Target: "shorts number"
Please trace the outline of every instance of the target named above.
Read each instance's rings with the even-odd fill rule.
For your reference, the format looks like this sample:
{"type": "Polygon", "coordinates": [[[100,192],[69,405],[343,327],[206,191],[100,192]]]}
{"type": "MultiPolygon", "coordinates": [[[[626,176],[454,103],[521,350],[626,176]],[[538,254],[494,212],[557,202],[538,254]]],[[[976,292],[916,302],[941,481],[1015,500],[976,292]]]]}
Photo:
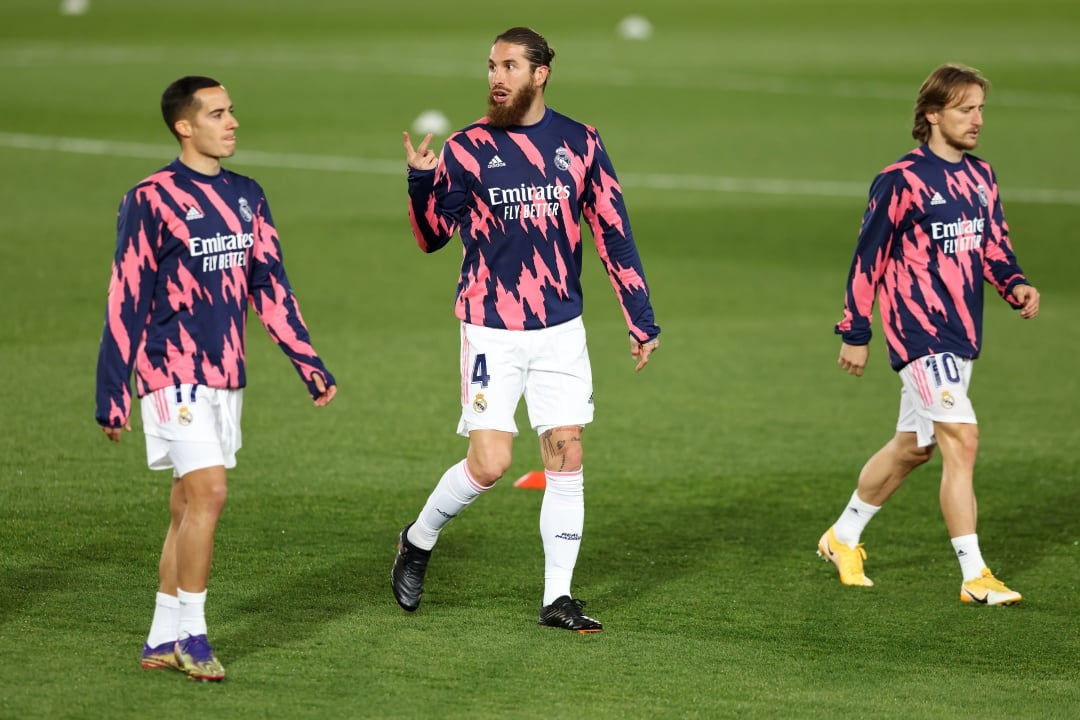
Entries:
{"type": "Polygon", "coordinates": [[[943,353],[939,355],[928,356],[924,361],[925,367],[932,372],[935,384],[939,388],[942,384],[942,370],[946,379],[950,384],[956,384],[960,383],[960,373],[954,356],[950,353],[943,353]],[[939,367],[939,358],[940,360],[940,370],[939,367]]]}
{"type": "Polygon", "coordinates": [[[487,372],[486,354],[481,353],[476,356],[471,373],[471,384],[480,384],[482,388],[487,388],[491,376],[487,372]]]}

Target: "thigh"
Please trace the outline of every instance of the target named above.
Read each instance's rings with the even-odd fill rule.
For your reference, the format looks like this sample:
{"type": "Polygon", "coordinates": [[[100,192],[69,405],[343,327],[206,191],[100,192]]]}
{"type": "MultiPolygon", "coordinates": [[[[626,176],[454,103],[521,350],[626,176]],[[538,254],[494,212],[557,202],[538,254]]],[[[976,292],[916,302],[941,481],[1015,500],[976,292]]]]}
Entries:
{"type": "Polygon", "coordinates": [[[221,465],[215,465],[193,469],[184,474],[180,479],[188,508],[204,508],[210,505],[223,505],[225,500],[227,483],[227,477],[226,468],[221,465]]]}
{"type": "Polygon", "coordinates": [[[559,426],[585,426],[592,422],[594,415],[593,388],[591,366],[587,348],[586,334],[581,319],[572,321],[540,332],[544,333],[532,353],[524,391],[531,426],[540,434],[559,426]]]}
{"type": "Polygon", "coordinates": [[[517,435],[517,429],[514,416],[524,388],[526,366],[524,342],[527,332],[494,329],[462,323],[461,348],[461,396],[462,410],[458,433],[466,437],[474,430],[496,430],[517,435]]]}

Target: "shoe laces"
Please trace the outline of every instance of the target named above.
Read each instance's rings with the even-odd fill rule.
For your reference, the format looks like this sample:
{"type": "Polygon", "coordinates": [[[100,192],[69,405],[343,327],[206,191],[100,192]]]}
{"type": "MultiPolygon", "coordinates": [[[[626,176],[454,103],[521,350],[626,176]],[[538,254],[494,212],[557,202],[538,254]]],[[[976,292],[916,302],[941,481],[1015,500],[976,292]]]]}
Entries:
{"type": "Polygon", "coordinates": [[[568,598],[568,600],[560,605],[559,608],[565,612],[577,616],[583,616],[583,609],[586,603],[582,600],[575,598],[568,598]]]}
{"type": "MultiPolygon", "coordinates": [[[[862,574],[862,562],[867,558],[867,554],[861,542],[848,552],[840,551],[839,554],[845,572],[853,574],[862,574]]],[[[850,548],[850,546],[845,546],[841,543],[837,543],[845,548],[850,548]]]]}
{"type": "Polygon", "coordinates": [[[979,585],[990,590],[1001,592],[1007,592],[1008,588],[999,580],[995,577],[989,569],[984,569],[981,577],[977,578],[973,581],[979,585]]]}
{"type": "Polygon", "coordinates": [[[205,662],[213,659],[214,657],[212,649],[205,635],[198,636],[192,636],[181,642],[182,650],[197,662],[205,662]]]}

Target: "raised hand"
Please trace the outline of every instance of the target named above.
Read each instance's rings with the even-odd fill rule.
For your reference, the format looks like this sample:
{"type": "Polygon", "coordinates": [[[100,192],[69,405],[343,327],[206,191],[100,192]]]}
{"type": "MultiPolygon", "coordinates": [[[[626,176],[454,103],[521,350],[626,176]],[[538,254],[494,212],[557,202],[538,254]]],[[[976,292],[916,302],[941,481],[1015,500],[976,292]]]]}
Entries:
{"type": "Polygon", "coordinates": [[[406,152],[407,162],[410,168],[421,170],[433,170],[437,165],[439,159],[435,152],[428,148],[433,136],[430,132],[426,135],[418,147],[414,149],[409,134],[406,130],[403,134],[404,144],[406,152]]]}

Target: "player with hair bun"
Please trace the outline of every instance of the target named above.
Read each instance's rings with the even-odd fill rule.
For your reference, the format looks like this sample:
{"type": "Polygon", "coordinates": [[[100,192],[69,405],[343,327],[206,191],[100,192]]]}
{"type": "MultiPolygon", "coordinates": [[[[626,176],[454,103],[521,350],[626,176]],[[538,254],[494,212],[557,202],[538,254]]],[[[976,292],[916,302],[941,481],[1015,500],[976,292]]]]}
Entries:
{"type": "Polygon", "coordinates": [[[458,233],[465,250],[454,305],[461,324],[461,416],[457,432],[469,438],[467,456],[447,469],[416,519],[402,529],[390,581],[398,604],[410,613],[419,607],[428,560],[442,529],[501,478],[511,464],[516,406],[525,398],[532,427],[538,434],[547,483],[540,513],[540,529],[545,557],[544,589],[538,624],[583,633],[600,632],[602,623],[582,613],[582,603],[571,594],[571,582],[583,534],[584,516],[583,430],[593,420],[593,386],[582,316],[581,272],[584,217],[628,323],[631,355],[640,371],[660,344],[649,292],[616,175],[596,129],[553,111],[544,101],[555,53],[542,36],[530,28],[514,27],[496,37],[488,59],[488,111],[485,117],[449,137],[439,155],[430,149],[430,134],[415,148],[405,132],[410,221],[417,243],[425,253],[441,249],[458,233]]]}

